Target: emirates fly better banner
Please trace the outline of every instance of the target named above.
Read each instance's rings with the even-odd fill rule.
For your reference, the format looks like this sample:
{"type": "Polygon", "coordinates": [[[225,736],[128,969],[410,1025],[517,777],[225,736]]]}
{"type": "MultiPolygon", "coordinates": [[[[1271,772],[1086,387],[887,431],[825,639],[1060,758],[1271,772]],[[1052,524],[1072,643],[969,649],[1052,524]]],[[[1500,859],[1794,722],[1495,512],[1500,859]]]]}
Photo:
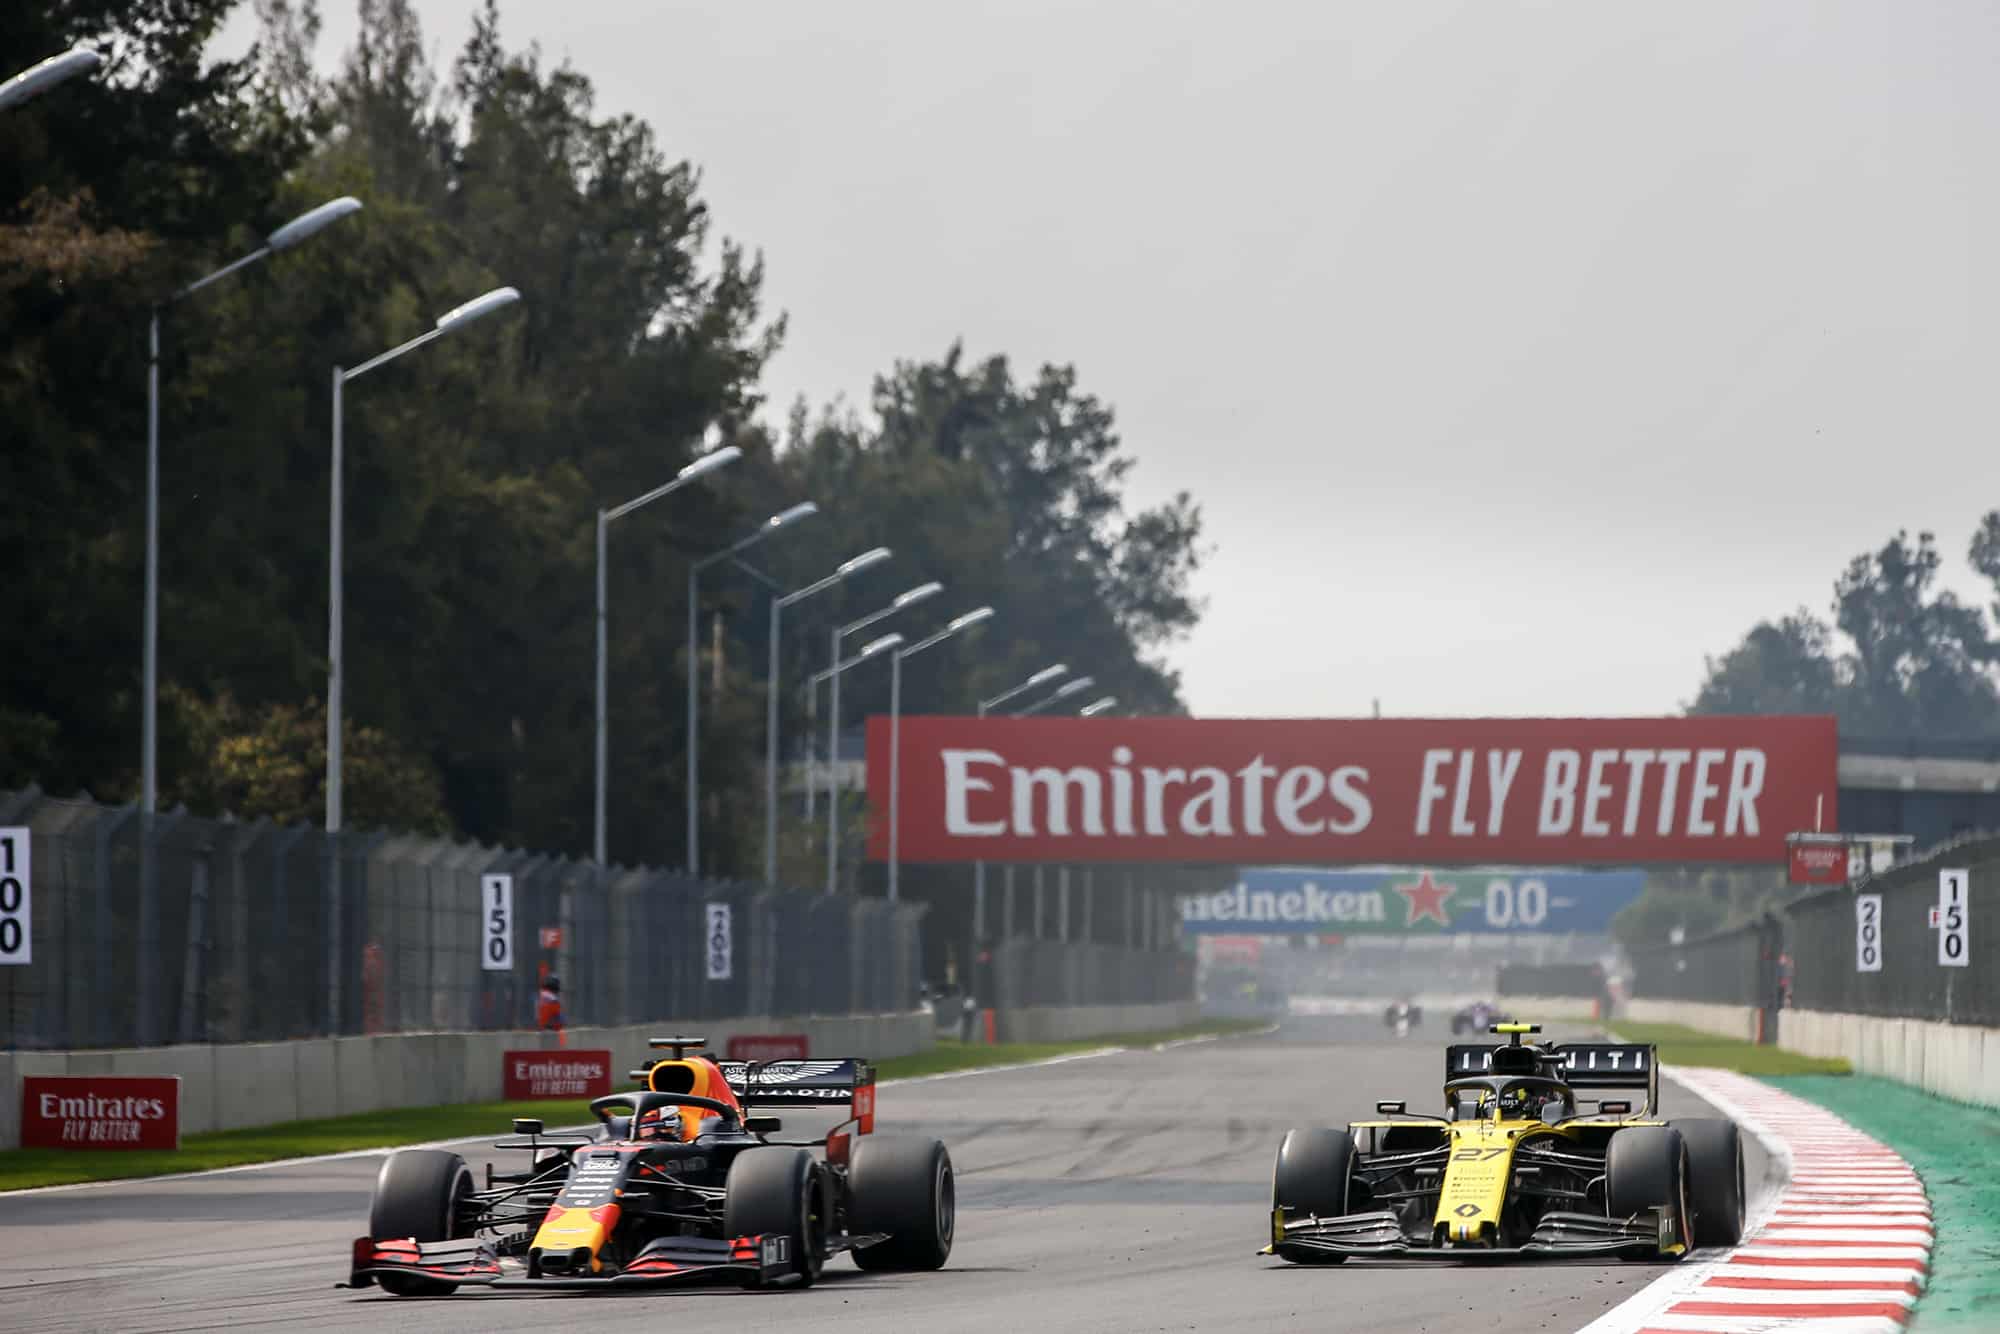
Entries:
{"type": "MultiPolygon", "coordinates": [[[[1837,735],[1834,718],[1782,716],[1613,719],[1325,720],[1142,718],[991,718],[920,716],[901,719],[899,856],[911,863],[967,861],[1293,863],[1384,862],[1539,865],[1668,862],[1783,862],[1789,833],[1823,827],[1836,828],[1837,735]]],[[[884,811],[889,789],[889,718],[873,717],[868,724],[867,786],[873,808],[884,811]]],[[[870,856],[887,858],[889,821],[879,814],[871,831],[870,856]]]]}

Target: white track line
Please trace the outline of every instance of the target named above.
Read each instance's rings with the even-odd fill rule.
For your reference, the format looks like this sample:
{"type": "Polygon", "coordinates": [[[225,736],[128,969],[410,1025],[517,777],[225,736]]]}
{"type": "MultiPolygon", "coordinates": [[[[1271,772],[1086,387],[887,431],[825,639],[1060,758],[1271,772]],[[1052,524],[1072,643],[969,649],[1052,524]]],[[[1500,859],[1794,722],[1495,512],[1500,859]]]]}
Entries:
{"type": "MultiPolygon", "coordinates": [[[[0,1200],[46,1194],[113,1188],[128,1188],[194,1179],[380,1156],[401,1149],[444,1148],[492,1140],[493,1133],[443,1140],[381,1146],[202,1170],[0,1191],[0,1200]]],[[[993,1065],[880,1081],[877,1088],[913,1085],[1004,1072],[1012,1073],[1043,1068],[1144,1048],[1108,1046],[1026,1062],[993,1065]]],[[[1219,1034],[1157,1044],[1150,1050],[1157,1051],[1219,1039],[1219,1034]]],[[[1259,1036],[1276,1030],[1275,1023],[1268,1028],[1234,1036],[1259,1036]]],[[[587,1125],[553,1128],[551,1133],[589,1129],[587,1125]]]]}

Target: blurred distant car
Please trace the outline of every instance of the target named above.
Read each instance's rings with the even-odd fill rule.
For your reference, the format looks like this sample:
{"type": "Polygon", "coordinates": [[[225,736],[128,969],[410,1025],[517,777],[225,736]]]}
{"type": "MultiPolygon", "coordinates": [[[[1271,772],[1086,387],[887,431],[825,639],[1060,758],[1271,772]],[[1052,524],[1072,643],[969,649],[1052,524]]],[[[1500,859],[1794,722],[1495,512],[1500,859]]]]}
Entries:
{"type": "Polygon", "coordinates": [[[1422,1016],[1421,1008],[1411,1001],[1406,1000],[1393,1003],[1387,1007],[1384,1016],[1385,1026],[1393,1030],[1399,1038],[1407,1035],[1412,1029],[1420,1025],[1422,1016]]]}
{"type": "Polygon", "coordinates": [[[1496,1006],[1484,1001],[1475,1001],[1458,1010],[1452,1018],[1451,1030],[1454,1035],[1486,1033],[1492,1024],[1501,1021],[1503,1017],[1496,1006]]]}

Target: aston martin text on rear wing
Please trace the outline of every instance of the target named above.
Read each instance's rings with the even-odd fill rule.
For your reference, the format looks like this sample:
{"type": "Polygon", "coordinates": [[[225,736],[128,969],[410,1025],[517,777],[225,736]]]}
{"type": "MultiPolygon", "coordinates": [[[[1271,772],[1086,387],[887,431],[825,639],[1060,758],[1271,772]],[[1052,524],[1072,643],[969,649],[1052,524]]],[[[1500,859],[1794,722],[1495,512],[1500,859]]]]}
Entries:
{"type": "MultiPolygon", "coordinates": [[[[1649,1044],[1625,1043],[1560,1043],[1544,1049],[1552,1058],[1547,1073],[1562,1079],[1575,1090],[1646,1090],[1649,1109],[1658,1105],[1657,1049],[1649,1044]]],[[[1482,1076],[1490,1072],[1493,1054],[1502,1044],[1454,1044],[1447,1047],[1447,1079],[1482,1076]]]]}
{"type": "Polygon", "coordinates": [[[857,1091],[874,1086],[874,1068],[861,1059],[836,1059],[792,1059],[763,1062],[717,1062],[725,1078],[744,1105],[836,1105],[853,1101],[857,1091]]]}

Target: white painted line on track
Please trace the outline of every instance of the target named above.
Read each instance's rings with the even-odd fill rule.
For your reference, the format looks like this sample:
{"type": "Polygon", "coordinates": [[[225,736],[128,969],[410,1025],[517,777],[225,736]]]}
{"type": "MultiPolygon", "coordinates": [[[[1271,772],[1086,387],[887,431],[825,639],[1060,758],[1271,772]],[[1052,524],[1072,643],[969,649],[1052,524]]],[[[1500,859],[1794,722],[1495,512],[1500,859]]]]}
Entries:
{"type": "MultiPolygon", "coordinates": [[[[402,1149],[444,1148],[491,1141],[496,1135],[492,1133],[450,1139],[381,1146],[201,1170],[1,1191],[0,1200],[46,1194],[117,1188],[130,1188],[209,1177],[302,1166],[380,1156],[402,1149]]],[[[1015,1073],[1144,1049],[1136,1047],[1106,1046],[1027,1062],[991,1065],[880,1081],[877,1088],[899,1087],[1003,1072],[1015,1073]]],[[[1151,1050],[1156,1051],[1213,1040],[1223,1035],[1211,1035],[1155,1045],[1151,1050]]],[[[550,1133],[586,1130],[588,1125],[551,1128],[550,1133]]],[[[1279,1026],[1273,1023],[1269,1028],[1235,1036],[1257,1036],[1273,1031],[1279,1026]]]]}
{"type": "Polygon", "coordinates": [[[1265,1036],[1276,1031],[1281,1026],[1275,1022],[1266,1027],[1235,1034],[1212,1034],[1170,1041],[1153,1045],[1148,1049],[1154,1052],[1160,1052],[1219,1040],[1226,1036],[1237,1038],[1248,1038],[1265,1036]]]}

